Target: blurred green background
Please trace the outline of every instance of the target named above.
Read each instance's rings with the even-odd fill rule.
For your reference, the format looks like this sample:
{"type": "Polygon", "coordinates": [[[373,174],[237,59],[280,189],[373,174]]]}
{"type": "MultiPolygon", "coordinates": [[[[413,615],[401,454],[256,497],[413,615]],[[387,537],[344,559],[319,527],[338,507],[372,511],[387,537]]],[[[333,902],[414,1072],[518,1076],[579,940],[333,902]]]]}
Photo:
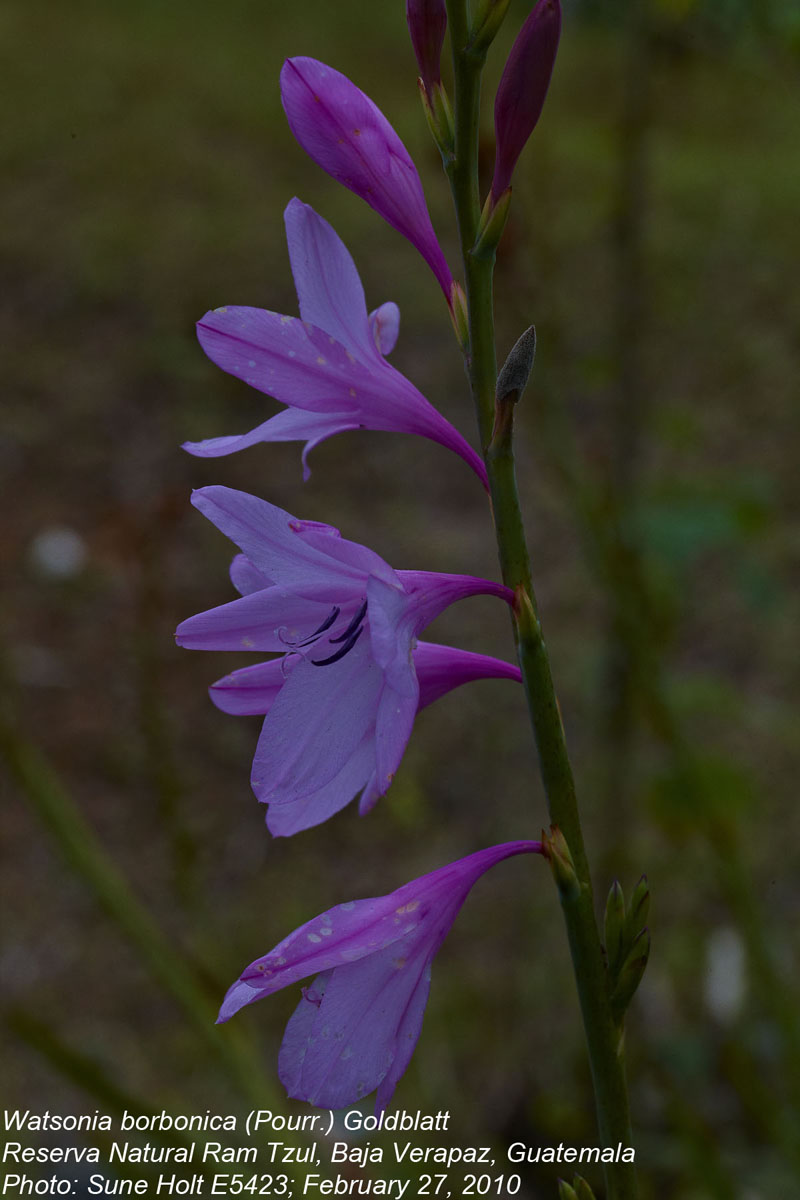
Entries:
{"type": "MultiPolygon", "coordinates": [[[[296,312],[280,214],[296,194],[331,221],[355,255],[371,308],[393,298],[404,316],[394,362],[470,438],[474,429],[463,371],[437,286],[419,256],[371,211],[315,168],[292,140],[279,105],[278,70],[287,54],[313,54],[349,74],[387,113],[419,164],[436,229],[454,266],[456,247],[446,184],[421,116],[402,3],[305,3],[7,0],[0,18],[5,106],[0,233],[4,396],[0,434],[3,663],[3,946],[4,1105],[75,1112],[146,1106],[178,1112],[243,1111],[254,1100],[292,1112],[274,1076],[278,1045],[297,990],[253,1006],[220,1034],[210,1023],[221,995],[243,966],[313,914],[347,898],[377,894],[494,841],[536,836],[547,820],[521,694],[510,684],[491,682],[455,693],[422,715],[392,791],[367,820],[353,810],[291,841],[270,841],[247,781],[259,723],[218,714],[204,691],[236,658],[176,650],[171,631],[183,617],[229,599],[229,543],[188,506],[189,488],[216,481],[255,492],[301,516],[332,522],[400,567],[497,575],[486,503],[464,464],[429,442],[381,434],[344,435],[313,453],[311,482],[302,485],[298,445],[262,447],[216,462],[190,459],[179,442],[249,429],[277,407],[205,361],[192,327],[207,308],[229,302],[296,312]]],[[[496,278],[500,354],[531,321],[540,334],[536,373],[519,415],[519,470],[539,598],[584,810],[599,905],[615,875],[628,891],[644,870],[652,888],[652,961],[630,1014],[626,1041],[644,1198],[782,1200],[800,1193],[800,1035],[798,1007],[797,594],[798,161],[800,13],[790,0],[653,0],[649,3],[568,5],[561,50],[543,120],[521,162],[496,278]]],[[[477,886],[438,959],[422,1040],[395,1099],[404,1108],[451,1109],[454,1142],[595,1143],[591,1090],[560,914],[545,864],[513,859],[477,886]]],[[[509,657],[510,631],[491,600],[474,599],[439,620],[433,637],[509,657]]],[[[527,5],[514,2],[486,72],[492,89],[527,5]]],[[[522,1196],[553,1197],[557,1171],[527,1169],[522,1196]]],[[[493,157],[489,93],[484,110],[487,174],[493,157]]]]}

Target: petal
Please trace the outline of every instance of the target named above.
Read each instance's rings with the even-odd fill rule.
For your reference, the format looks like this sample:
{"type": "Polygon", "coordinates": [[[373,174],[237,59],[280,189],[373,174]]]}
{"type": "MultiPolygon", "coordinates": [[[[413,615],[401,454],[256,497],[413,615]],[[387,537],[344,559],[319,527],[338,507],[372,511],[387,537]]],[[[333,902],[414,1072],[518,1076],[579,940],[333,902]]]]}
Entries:
{"type": "Polygon", "coordinates": [[[175,635],[177,643],[186,648],[208,650],[233,650],[250,649],[283,654],[290,643],[301,642],[317,630],[331,612],[332,602],[328,600],[316,600],[299,597],[279,587],[272,587],[240,598],[189,618],[178,626],[175,635]]]}
{"type": "Polygon", "coordinates": [[[192,503],[215,525],[238,545],[256,569],[262,571],[282,587],[290,587],[313,598],[320,597],[329,583],[335,596],[346,598],[348,586],[357,591],[363,586],[363,573],[343,562],[336,562],[328,555],[321,552],[296,534],[302,523],[281,509],[256,497],[223,486],[212,486],[196,490],[192,495],[192,503]]]}
{"type": "Polygon", "coordinates": [[[246,434],[213,438],[198,442],[184,442],[182,448],[195,456],[204,457],[216,457],[233,453],[259,443],[294,441],[306,441],[302,455],[303,471],[305,481],[311,476],[307,461],[309,453],[324,440],[339,433],[360,429],[364,425],[351,413],[319,413],[290,408],[275,415],[246,434]]]}
{"type": "Polygon", "coordinates": [[[382,1112],[389,1103],[399,1080],[407,1068],[419,1038],[430,988],[431,974],[431,962],[427,961],[414,989],[396,1033],[395,1054],[390,1068],[377,1090],[375,1108],[376,1113],[382,1112]]]}
{"type": "Polygon", "coordinates": [[[413,658],[419,684],[419,711],[450,691],[468,682],[486,678],[503,678],[521,681],[521,672],[517,666],[495,658],[442,645],[420,642],[414,647],[413,658]]]}
{"type": "Polygon", "coordinates": [[[233,557],[229,571],[231,581],[236,589],[242,596],[271,587],[274,581],[256,568],[247,558],[244,554],[239,554],[233,557]]]}
{"type": "MultiPolygon", "coordinates": [[[[367,594],[369,609],[370,637],[375,657],[385,672],[388,683],[399,693],[406,696],[418,694],[411,653],[412,638],[416,630],[416,596],[407,592],[402,586],[396,586],[371,575],[367,582],[367,594]]],[[[401,577],[408,573],[396,573],[401,577]]]]}
{"type": "Polygon", "coordinates": [[[337,968],[308,987],[286,1030],[279,1057],[279,1075],[290,1096],[323,1107],[340,1109],[355,1103],[376,1089],[392,1067],[397,1048],[397,1034],[428,963],[426,946],[416,946],[407,939],[351,965],[337,968]]]}
{"type": "Polygon", "coordinates": [[[394,302],[388,301],[369,314],[369,323],[373,339],[375,344],[382,355],[388,355],[394,348],[398,339],[400,323],[400,310],[394,302]]]}
{"type": "Polygon", "coordinates": [[[296,655],[283,657],[237,670],[215,682],[209,689],[211,699],[218,709],[233,715],[254,715],[267,713],[287,679],[287,674],[297,660],[296,655]]]}
{"type": "Polygon", "coordinates": [[[293,672],[272,706],[265,720],[253,763],[251,782],[256,796],[264,803],[287,803],[297,801],[317,791],[336,777],[374,726],[377,704],[382,686],[382,673],[372,657],[368,639],[363,636],[340,661],[320,667],[308,660],[301,662],[293,672]]]}
{"type": "Polygon", "coordinates": [[[227,306],[208,312],[197,324],[198,339],[208,357],[224,370],[259,390],[285,403],[308,410],[323,412],[352,410],[357,389],[365,384],[369,377],[369,369],[329,334],[296,318],[249,306],[227,306]]]}
{"type": "Polygon", "coordinates": [[[272,836],[290,836],[324,822],[347,805],[362,789],[374,770],[375,756],[375,745],[374,734],[370,731],[344,765],[341,771],[332,780],[317,791],[291,802],[273,802],[269,804],[266,822],[272,836]]]}
{"type": "Polygon", "coordinates": [[[401,140],[376,105],[345,76],[316,60],[306,57],[295,57],[286,61],[281,72],[281,96],[289,124],[297,140],[313,160],[335,179],[360,196],[391,225],[414,244],[432,269],[449,303],[452,277],[432,227],[418,173],[401,140]]]}
{"type": "Polygon", "coordinates": [[[288,248],[302,319],[331,335],[354,355],[371,363],[376,360],[376,346],[371,334],[363,288],[355,264],[344,244],[330,225],[309,206],[294,198],[287,207],[284,214],[288,248]]]}
{"type": "Polygon", "coordinates": [[[377,716],[375,742],[376,750],[376,784],[382,794],[388,789],[399,766],[411,733],[418,708],[418,685],[412,668],[410,677],[414,686],[410,695],[400,694],[389,685],[385,686],[381,697],[377,716]]]}

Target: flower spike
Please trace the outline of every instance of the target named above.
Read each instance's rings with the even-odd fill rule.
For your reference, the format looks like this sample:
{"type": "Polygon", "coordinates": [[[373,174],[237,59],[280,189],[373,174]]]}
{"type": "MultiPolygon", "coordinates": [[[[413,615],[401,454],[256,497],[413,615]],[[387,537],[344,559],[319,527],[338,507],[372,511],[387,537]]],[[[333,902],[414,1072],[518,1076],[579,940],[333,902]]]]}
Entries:
{"type": "Polygon", "coordinates": [[[541,843],[517,840],[480,851],[410,882],[386,896],[340,904],[298,928],[268,954],[250,964],[227,992],[217,1021],[225,1022],[243,1007],[311,975],[316,975],[288,1024],[279,1055],[279,1075],[290,1096],[324,1108],[338,1109],[350,1106],[377,1089],[376,1111],[384,1110],[410,1060],[419,1037],[428,996],[432,962],[474,883],[497,862],[521,853],[541,853],[541,843]]]}
{"type": "Polygon", "coordinates": [[[496,204],[511,183],[511,178],[518,159],[541,114],[553,69],[561,30],[561,10],[559,0],[539,0],[526,20],[512,47],[501,78],[495,101],[496,160],[491,192],[492,203],[496,204]]]}
{"type": "Polygon", "coordinates": [[[323,170],[363,199],[391,225],[417,248],[431,268],[449,303],[451,290],[452,276],[432,226],[418,173],[403,143],[377,106],[354,84],[341,73],[313,58],[297,57],[286,60],[281,73],[281,93],[283,105],[291,130],[302,147],[323,170]]]}

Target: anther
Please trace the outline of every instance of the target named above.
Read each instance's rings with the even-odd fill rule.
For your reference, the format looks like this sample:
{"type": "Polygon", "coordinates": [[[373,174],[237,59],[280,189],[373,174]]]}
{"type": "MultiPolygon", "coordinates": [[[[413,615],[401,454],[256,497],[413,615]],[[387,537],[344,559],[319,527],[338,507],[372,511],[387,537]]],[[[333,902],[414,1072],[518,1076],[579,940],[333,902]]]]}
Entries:
{"type": "Polygon", "coordinates": [[[365,600],[347,628],[342,634],[334,638],[329,639],[332,644],[343,642],[350,638],[356,629],[361,623],[367,611],[367,600],[365,600]]]}
{"type": "Polygon", "coordinates": [[[362,624],[339,649],[333,655],[321,660],[310,660],[312,664],[317,666],[330,665],[340,660],[350,652],[365,628],[362,624]]]}

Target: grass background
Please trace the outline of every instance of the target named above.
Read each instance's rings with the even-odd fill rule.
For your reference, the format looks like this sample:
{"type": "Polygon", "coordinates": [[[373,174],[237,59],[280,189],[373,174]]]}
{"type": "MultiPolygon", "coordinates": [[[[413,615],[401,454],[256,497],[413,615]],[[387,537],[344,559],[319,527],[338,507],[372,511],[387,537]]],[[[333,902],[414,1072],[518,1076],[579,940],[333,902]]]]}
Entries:
{"type": "MultiPolygon", "coordinates": [[[[353,250],[371,307],[393,298],[404,316],[395,362],[468,437],[474,429],[461,364],[435,282],[413,250],[352,195],[321,174],[293,142],[280,108],[276,77],[287,54],[314,54],[352,76],[388,115],[418,162],[436,229],[452,264],[457,260],[447,189],[419,109],[402,4],[321,3],[101,3],[9,0],[0,19],[5,106],[0,233],[4,397],[0,433],[4,583],[0,605],[6,661],[4,749],[12,770],[3,807],[4,1104],[78,1112],[125,1102],[174,1111],[239,1111],[254,1088],[283,1106],[273,1076],[280,1035],[297,999],[292,989],[243,1013],[227,1050],[202,1021],[240,969],[308,917],[348,897],[375,894],[491,842],[536,835],[547,819],[521,699],[512,685],[492,682],[454,694],[422,715],[392,791],[367,821],[351,811],[293,840],[269,841],[246,779],[259,724],[215,712],[204,690],[235,658],[176,650],[170,633],[181,618],[227,599],[228,544],[188,506],[189,488],[214,481],[253,491],[301,516],[331,521],[399,567],[496,574],[484,500],[462,463],[428,442],[381,434],[346,435],[317,449],[303,486],[297,445],[264,447],[211,463],[181,453],[180,441],[248,429],[275,407],[203,359],[192,326],[205,309],[228,302],[296,311],[280,216],[292,194],[317,207],[353,250]],[[47,756],[117,876],[102,876],[87,833],[79,829],[68,863],[54,834],[30,797],[54,792],[22,743],[47,756]],[[64,579],[42,569],[35,540],[54,527],[75,531],[87,549],[83,569],[64,579]],[[189,973],[195,1020],[173,972],[189,973]]],[[[646,870],[653,894],[651,963],[629,1019],[628,1056],[644,1197],[788,1198],[798,1183],[797,877],[797,646],[798,90],[796,26],[788,6],[651,5],[638,32],[625,5],[569,10],[546,114],[516,173],[513,211],[497,267],[498,342],[502,354],[531,320],[540,331],[536,374],[520,412],[520,477],[542,612],[584,809],[599,898],[616,875],[627,889],[646,870]]],[[[451,1109],[455,1142],[593,1143],[591,1093],[558,906],[544,864],[513,859],[480,883],[439,956],[422,1040],[396,1098],[404,1108],[451,1109]]],[[[474,599],[437,621],[434,637],[508,657],[509,630],[489,599],[474,599]]],[[[489,94],[526,7],[515,3],[488,64],[489,94]]],[[[555,1172],[526,1170],[522,1195],[553,1196],[555,1172]]],[[[487,170],[492,160],[490,105],[484,109],[487,170]]]]}

